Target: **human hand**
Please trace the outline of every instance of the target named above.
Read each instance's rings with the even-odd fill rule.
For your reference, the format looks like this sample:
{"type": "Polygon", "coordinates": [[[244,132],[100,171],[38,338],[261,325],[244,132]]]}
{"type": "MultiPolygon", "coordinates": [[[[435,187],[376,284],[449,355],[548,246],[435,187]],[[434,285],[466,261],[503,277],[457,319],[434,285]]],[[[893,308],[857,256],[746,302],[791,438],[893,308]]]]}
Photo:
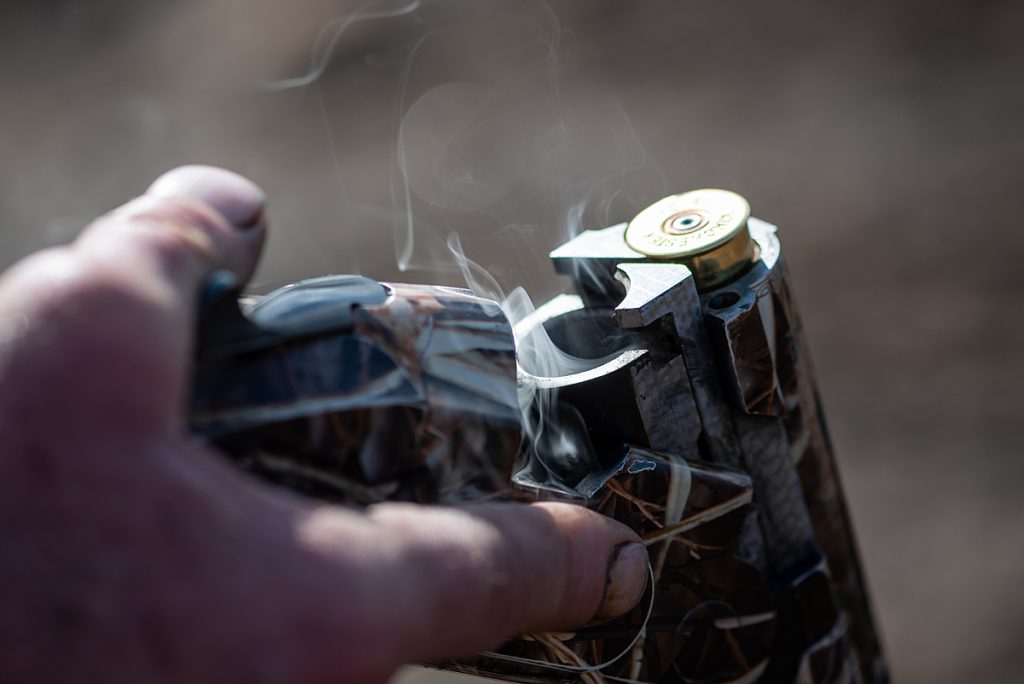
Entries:
{"type": "Polygon", "coordinates": [[[623,613],[640,598],[646,578],[646,555],[633,532],[616,522],[571,504],[493,504],[451,508],[382,504],[361,512],[310,501],[252,480],[188,433],[185,417],[198,288],[211,270],[226,268],[246,280],[255,267],[265,235],[264,198],[257,186],[232,173],[207,167],[184,167],[164,175],[144,195],[96,221],[72,244],[36,253],[0,277],[0,560],[0,680],[62,682],[385,682],[401,663],[462,655],[493,647],[514,633],[568,628],[623,613]]]}

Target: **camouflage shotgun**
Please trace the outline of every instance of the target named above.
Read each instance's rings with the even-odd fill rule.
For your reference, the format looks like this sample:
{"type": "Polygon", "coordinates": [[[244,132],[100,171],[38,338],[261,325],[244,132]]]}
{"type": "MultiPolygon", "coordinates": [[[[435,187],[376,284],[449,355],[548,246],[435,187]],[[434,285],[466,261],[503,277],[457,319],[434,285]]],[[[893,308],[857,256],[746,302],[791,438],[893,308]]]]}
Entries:
{"type": "Polygon", "coordinates": [[[442,667],[516,682],[887,682],[888,677],[799,319],[774,226],[749,216],[748,202],[731,191],[704,189],[664,198],[624,224],[582,233],[551,253],[557,270],[573,278],[576,293],[561,295],[512,324],[498,303],[452,288],[380,283],[359,276],[333,276],[297,283],[258,299],[240,300],[231,279],[215,278],[208,289],[200,329],[191,426],[250,471],[313,496],[363,505],[383,500],[455,503],[491,498],[571,500],[634,527],[648,545],[653,581],[640,605],[624,617],[564,634],[523,634],[495,651],[442,667]]]}

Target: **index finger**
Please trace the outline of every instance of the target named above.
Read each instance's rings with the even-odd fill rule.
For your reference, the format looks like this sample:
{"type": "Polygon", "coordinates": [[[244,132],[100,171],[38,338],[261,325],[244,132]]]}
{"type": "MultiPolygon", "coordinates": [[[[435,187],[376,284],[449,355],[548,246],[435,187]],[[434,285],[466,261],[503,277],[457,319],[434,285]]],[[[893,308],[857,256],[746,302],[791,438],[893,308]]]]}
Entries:
{"type": "Polygon", "coordinates": [[[454,508],[387,503],[370,507],[365,525],[354,529],[350,514],[328,506],[317,509],[300,527],[300,538],[323,559],[337,559],[347,566],[355,558],[367,564],[357,587],[349,586],[355,600],[324,605],[324,609],[364,623],[370,632],[384,635],[395,663],[463,656],[497,646],[503,640],[520,633],[578,628],[593,620],[616,617],[633,608],[645,590],[648,567],[647,552],[634,532],[623,524],[578,505],[563,503],[512,504],[508,503],[482,504],[454,508]]]}

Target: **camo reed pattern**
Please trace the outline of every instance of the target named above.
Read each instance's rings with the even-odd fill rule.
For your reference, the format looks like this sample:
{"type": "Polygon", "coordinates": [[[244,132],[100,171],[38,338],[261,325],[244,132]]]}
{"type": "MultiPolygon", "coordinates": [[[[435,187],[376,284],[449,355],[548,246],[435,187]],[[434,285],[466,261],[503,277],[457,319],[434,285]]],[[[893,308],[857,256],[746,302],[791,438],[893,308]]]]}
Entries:
{"type": "Polygon", "coordinates": [[[734,558],[737,542],[750,510],[752,487],[749,476],[666,453],[635,447],[628,450],[616,469],[604,480],[588,505],[635,528],[648,547],[652,564],[654,604],[647,597],[625,618],[589,626],[571,633],[524,635],[502,647],[500,653],[473,661],[448,664],[452,669],[522,682],[577,681],[592,683],[619,681],[727,681],[756,676],[767,668],[776,623],[772,595],[765,578],[749,565],[734,558]]]}
{"type": "Polygon", "coordinates": [[[314,496],[364,505],[385,500],[471,502],[509,491],[513,464],[521,442],[514,346],[509,325],[497,304],[461,290],[414,285],[389,285],[390,294],[384,305],[353,308],[351,326],[311,336],[284,337],[274,344],[211,364],[200,364],[195,381],[192,417],[193,429],[210,437],[246,468],[314,496]]]}
{"type": "MultiPolygon", "coordinates": [[[[801,670],[810,670],[810,681],[823,681],[831,664],[841,661],[844,646],[831,630],[838,623],[845,623],[860,678],[872,682],[888,680],[853,534],[821,408],[809,351],[773,226],[752,219],[751,231],[762,248],[761,261],[767,268],[752,270],[745,278],[706,297],[709,303],[729,292],[740,295],[735,304],[724,308],[708,307],[707,322],[735,402],[746,415],[779,418],[785,429],[785,440],[799,480],[804,501],[813,526],[814,538],[826,558],[828,579],[838,600],[835,619],[829,616],[829,601],[823,596],[799,596],[805,641],[821,644],[801,663],[801,670]],[[817,610],[815,617],[805,614],[817,610]]],[[[801,589],[806,595],[811,582],[801,589]]],[[[851,662],[845,669],[855,669],[851,662]]]]}

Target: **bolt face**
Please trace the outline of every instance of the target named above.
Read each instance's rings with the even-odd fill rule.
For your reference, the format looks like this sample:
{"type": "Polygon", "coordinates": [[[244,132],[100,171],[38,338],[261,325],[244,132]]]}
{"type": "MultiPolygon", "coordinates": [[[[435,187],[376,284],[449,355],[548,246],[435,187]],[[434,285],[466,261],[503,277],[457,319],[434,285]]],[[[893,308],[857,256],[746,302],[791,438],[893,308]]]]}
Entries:
{"type": "Polygon", "coordinates": [[[750,264],[754,257],[754,246],[747,229],[750,209],[746,200],[735,192],[719,189],[700,189],[664,198],[643,210],[629,223],[625,232],[625,242],[633,249],[648,257],[685,263],[694,273],[699,285],[706,288],[727,280],[750,264]]]}

